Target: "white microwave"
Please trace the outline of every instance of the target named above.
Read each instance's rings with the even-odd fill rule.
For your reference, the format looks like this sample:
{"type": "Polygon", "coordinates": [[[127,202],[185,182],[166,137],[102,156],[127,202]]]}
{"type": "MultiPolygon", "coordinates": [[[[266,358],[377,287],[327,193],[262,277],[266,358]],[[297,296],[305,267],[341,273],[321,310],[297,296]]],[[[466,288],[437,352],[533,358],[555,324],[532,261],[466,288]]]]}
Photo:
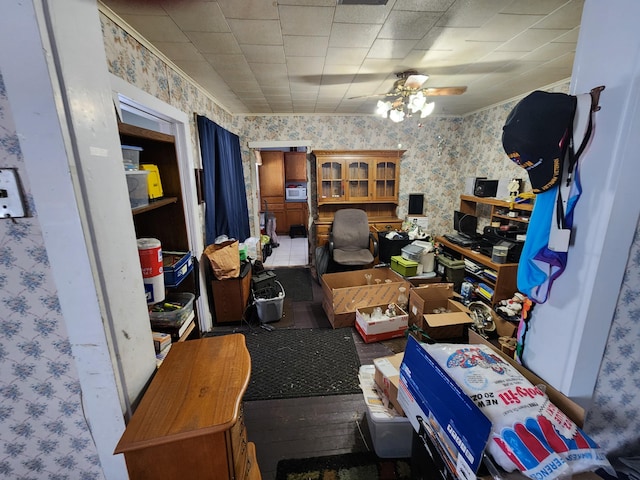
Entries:
{"type": "Polygon", "coordinates": [[[307,200],[307,187],[299,187],[291,188],[287,187],[285,192],[286,200],[307,200]]]}

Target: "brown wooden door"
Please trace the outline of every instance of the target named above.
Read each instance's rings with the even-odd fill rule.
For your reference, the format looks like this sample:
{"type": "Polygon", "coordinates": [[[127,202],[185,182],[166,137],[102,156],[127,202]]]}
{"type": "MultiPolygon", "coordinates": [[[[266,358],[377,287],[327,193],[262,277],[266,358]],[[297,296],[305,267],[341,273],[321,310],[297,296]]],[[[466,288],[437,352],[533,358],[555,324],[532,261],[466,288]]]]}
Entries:
{"type": "Polygon", "coordinates": [[[307,182],[307,162],[306,153],[302,152],[286,152],[284,155],[285,177],[285,181],[296,181],[307,182]]]}
{"type": "Polygon", "coordinates": [[[259,168],[259,179],[260,193],[261,197],[284,197],[285,193],[284,160],[283,152],[277,151],[265,151],[261,152],[262,164],[259,168]]]}

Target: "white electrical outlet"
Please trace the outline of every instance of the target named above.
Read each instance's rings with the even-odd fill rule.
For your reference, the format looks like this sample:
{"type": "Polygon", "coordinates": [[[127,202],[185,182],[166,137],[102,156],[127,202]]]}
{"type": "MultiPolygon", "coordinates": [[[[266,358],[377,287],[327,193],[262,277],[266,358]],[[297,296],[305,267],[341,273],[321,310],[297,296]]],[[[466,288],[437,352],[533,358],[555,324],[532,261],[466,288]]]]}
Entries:
{"type": "Polygon", "coordinates": [[[23,200],[20,191],[16,169],[0,169],[0,218],[12,218],[25,217],[23,200]]]}

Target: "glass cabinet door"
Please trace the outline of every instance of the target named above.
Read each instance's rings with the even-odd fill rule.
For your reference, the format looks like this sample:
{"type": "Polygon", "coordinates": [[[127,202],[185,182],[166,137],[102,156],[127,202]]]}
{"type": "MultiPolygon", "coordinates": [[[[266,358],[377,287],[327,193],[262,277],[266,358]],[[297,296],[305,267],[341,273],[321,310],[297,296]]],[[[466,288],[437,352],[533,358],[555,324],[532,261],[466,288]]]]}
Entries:
{"type": "Polygon", "coordinates": [[[344,201],[345,197],[344,186],[344,164],[340,161],[324,161],[319,164],[318,169],[318,199],[323,202],[340,201],[344,201]]]}
{"type": "Polygon", "coordinates": [[[352,201],[366,201],[371,199],[370,184],[371,179],[370,172],[370,162],[367,160],[355,160],[347,162],[348,183],[347,200],[352,201]]]}
{"type": "Polygon", "coordinates": [[[375,160],[375,200],[387,200],[394,201],[397,197],[397,163],[395,159],[391,160],[386,159],[384,160],[375,160]]]}

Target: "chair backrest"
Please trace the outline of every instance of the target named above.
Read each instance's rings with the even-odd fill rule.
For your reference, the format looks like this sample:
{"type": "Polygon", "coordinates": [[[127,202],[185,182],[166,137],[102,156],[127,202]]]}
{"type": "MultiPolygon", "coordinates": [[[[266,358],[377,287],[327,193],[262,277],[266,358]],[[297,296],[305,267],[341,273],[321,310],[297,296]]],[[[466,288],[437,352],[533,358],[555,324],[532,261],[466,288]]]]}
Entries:
{"type": "Polygon", "coordinates": [[[335,212],[332,229],[334,248],[345,250],[357,250],[369,248],[369,227],[367,214],[364,210],[358,209],[341,209],[335,212]]]}

